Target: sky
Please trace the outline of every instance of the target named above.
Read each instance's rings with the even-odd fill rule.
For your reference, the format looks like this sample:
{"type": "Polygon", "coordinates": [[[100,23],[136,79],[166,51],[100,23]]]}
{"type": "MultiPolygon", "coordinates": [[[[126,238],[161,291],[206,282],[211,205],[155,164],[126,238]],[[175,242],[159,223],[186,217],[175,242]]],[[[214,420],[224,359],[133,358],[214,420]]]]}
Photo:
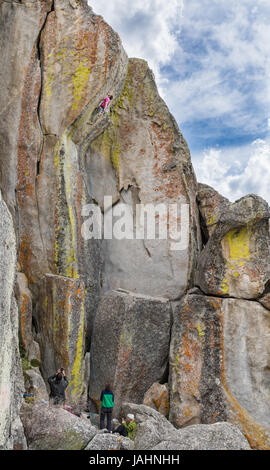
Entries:
{"type": "Polygon", "coordinates": [[[249,193],[258,194],[270,203],[270,0],[135,0],[88,0],[94,12],[101,15],[120,35],[123,45],[129,57],[138,57],[147,60],[155,75],[159,91],[177,121],[190,149],[193,164],[198,181],[212,186],[232,202],[249,193]]]}

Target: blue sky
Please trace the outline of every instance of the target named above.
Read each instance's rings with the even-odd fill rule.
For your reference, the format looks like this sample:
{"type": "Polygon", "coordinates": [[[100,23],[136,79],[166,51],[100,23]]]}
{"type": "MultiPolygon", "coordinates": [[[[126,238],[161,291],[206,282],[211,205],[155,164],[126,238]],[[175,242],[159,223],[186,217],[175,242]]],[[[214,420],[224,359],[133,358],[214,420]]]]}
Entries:
{"type": "Polygon", "coordinates": [[[192,160],[198,181],[208,183],[232,201],[250,192],[258,194],[270,202],[270,0],[138,0],[134,1],[122,0],[90,0],[89,4],[119,33],[129,57],[140,57],[146,59],[154,72],[160,92],[175,117],[191,151],[192,160]]]}

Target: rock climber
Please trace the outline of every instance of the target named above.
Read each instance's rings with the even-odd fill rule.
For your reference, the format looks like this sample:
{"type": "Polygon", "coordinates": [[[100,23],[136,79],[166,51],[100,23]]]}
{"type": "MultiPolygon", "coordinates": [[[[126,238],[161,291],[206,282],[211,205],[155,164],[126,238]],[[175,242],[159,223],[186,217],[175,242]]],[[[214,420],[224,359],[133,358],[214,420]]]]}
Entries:
{"type": "Polygon", "coordinates": [[[113,95],[109,95],[105,98],[104,98],[99,107],[99,112],[103,114],[107,114],[109,110],[109,106],[111,102],[113,99],[113,95]]]}
{"type": "Polygon", "coordinates": [[[50,396],[51,402],[55,405],[64,405],[66,399],[65,392],[69,382],[65,374],[65,372],[63,368],[61,368],[57,370],[56,374],[50,377],[49,376],[48,382],[50,386],[50,396]]]}
{"type": "Polygon", "coordinates": [[[114,393],[113,393],[109,384],[107,384],[104,390],[102,390],[100,398],[101,402],[100,423],[100,429],[104,429],[105,425],[105,415],[107,420],[106,426],[109,433],[110,431],[111,433],[111,427],[112,413],[114,405],[114,393]]]}
{"type": "Polygon", "coordinates": [[[132,440],[135,438],[137,430],[137,425],[135,421],[135,418],[133,414],[128,414],[126,420],[122,419],[122,424],[116,428],[113,432],[114,433],[119,433],[119,434],[132,440]]]}

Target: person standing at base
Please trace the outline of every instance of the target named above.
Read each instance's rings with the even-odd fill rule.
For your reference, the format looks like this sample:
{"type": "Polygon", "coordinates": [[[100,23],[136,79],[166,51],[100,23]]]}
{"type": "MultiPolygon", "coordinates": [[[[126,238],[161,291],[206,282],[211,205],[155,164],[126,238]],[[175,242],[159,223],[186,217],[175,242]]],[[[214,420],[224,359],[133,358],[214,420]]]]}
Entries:
{"type": "Polygon", "coordinates": [[[111,425],[112,415],[114,404],[114,395],[109,384],[107,384],[104,390],[102,390],[100,399],[101,403],[100,424],[100,429],[104,429],[105,427],[105,416],[107,420],[106,425],[108,432],[111,432],[111,425]]]}
{"type": "Polygon", "coordinates": [[[65,376],[65,372],[63,368],[57,370],[56,374],[50,377],[49,376],[48,382],[50,386],[50,402],[54,404],[55,405],[64,405],[66,399],[65,395],[65,391],[69,383],[67,377],[65,376]]]}

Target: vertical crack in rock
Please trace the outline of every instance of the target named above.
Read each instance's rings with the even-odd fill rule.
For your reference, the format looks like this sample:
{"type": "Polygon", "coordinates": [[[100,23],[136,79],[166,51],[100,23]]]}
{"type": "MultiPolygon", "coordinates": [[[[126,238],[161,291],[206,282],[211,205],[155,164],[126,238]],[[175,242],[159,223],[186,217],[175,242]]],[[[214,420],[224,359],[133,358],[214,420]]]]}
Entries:
{"type": "Polygon", "coordinates": [[[35,193],[38,216],[39,229],[43,250],[45,256],[46,253],[45,246],[43,238],[42,228],[41,228],[39,200],[37,190],[37,179],[40,174],[41,158],[44,146],[44,136],[42,123],[40,110],[41,106],[42,93],[43,89],[43,67],[42,63],[41,42],[41,37],[47,23],[49,15],[54,11],[54,0],[52,0],[51,10],[47,12],[45,19],[39,33],[37,40],[37,47],[36,45],[37,54],[40,70],[40,88],[38,101],[37,108],[37,115],[40,128],[41,142],[40,150],[37,156],[36,172],[35,187],[35,193]]]}

